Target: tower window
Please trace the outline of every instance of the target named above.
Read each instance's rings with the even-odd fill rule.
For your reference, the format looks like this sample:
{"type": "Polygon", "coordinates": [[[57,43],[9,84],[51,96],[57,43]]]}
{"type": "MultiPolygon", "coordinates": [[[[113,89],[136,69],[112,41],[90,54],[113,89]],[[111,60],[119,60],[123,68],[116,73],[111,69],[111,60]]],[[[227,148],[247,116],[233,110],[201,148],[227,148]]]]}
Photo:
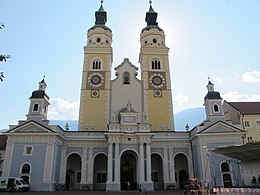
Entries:
{"type": "Polygon", "coordinates": [[[93,69],[101,69],[101,62],[99,60],[95,60],[94,62],[93,60],[93,69]]]}
{"type": "Polygon", "coordinates": [[[218,105],[215,104],[214,107],[214,112],[219,112],[219,108],[218,105]]]}
{"type": "Polygon", "coordinates": [[[123,75],[123,84],[130,84],[130,74],[127,72],[126,71],[123,75]]]}
{"type": "Polygon", "coordinates": [[[157,43],[157,41],[154,37],[153,42],[153,43],[157,43]]]}
{"type": "Polygon", "coordinates": [[[154,59],[153,61],[152,59],[152,69],[159,69],[157,70],[161,69],[161,65],[159,60],[158,59],[154,59]]]}
{"type": "Polygon", "coordinates": [[[33,111],[36,112],[37,112],[39,108],[39,104],[37,103],[35,103],[33,107],[33,111]]]}
{"type": "Polygon", "coordinates": [[[98,44],[101,40],[100,38],[97,38],[97,39],[98,44]]]}

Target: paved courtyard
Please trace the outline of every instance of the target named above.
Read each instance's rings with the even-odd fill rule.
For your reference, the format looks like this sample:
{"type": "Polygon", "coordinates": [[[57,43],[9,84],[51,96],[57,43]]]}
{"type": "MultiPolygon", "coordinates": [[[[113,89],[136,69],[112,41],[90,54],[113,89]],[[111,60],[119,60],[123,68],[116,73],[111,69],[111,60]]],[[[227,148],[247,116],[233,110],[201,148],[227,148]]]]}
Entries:
{"type": "Polygon", "coordinates": [[[80,191],[76,190],[74,191],[64,191],[46,192],[33,192],[35,191],[27,192],[0,192],[0,195],[22,195],[63,195],[183,195],[184,190],[168,190],[151,192],[147,193],[135,191],[127,191],[112,193],[113,192],[95,191],[80,191]]]}

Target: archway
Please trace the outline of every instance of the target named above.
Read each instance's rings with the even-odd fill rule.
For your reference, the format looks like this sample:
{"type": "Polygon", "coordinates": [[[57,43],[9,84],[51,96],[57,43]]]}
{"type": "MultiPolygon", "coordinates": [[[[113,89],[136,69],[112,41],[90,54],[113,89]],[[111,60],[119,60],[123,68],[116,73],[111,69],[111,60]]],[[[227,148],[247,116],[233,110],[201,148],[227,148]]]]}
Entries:
{"type": "Polygon", "coordinates": [[[31,166],[29,164],[25,163],[26,164],[23,164],[21,171],[20,177],[24,179],[23,180],[29,184],[30,180],[31,166]]]}
{"type": "Polygon", "coordinates": [[[157,154],[152,154],[151,157],[151,169],[152,173],[151,174],[152,180],[154,184],[154,189],[162,189],[164,188],[163,173],[163,165],[161,156],[157,154]]]}
{"type": "Polygon", "coordinates": [[[94,189],[99,190],[105,190],[106,186],[107,176],[107,165],[108,159],[106,155],[104,154],[99,154],[95,156],[94,163],[93,182],[94,186],[93,184],[94,189]]]}
{"type": "Polygon", "coordinates": [[[70,154],[67,159],[66,179],[66,182],[65,182],[67,190],[68,189],[80,189],[81,175],[81,158],[79,154],[73,153],[74,154],[70,154]]]}
{"type": "Polygon", "coordinates": [[[177,154],[174,159],[175,171],[175,177],[178,189],[179,188],[184,188],[185,182],[188,177],[189,177],[188,172],[188,161],[187,157],[183,154],[179,153],[181,154],[177,154]]]}
{"type": "Polygon", "coordinates": [[[121,190],[136,190],[137,188],[137,166],[137,162],[135,153],[131,151],[127,151],[122,154],[121,159],[120,180],[121,178],[121,190]]]}
{"type": "Polygon", "coordinates": [[[231,188],[232,186],[232,180],[230,172],[229,163],[225,162],[224,161],[221,165],[221,170],[222,174],[223,184],[225,188],[231,188]]]}

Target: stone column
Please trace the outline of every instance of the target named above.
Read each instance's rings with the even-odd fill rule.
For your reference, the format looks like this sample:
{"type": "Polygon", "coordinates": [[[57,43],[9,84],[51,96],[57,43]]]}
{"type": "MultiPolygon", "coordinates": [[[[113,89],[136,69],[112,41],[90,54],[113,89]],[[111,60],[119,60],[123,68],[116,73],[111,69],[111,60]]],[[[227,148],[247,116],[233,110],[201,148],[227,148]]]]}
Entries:
{"type": "Polygon", "coordinates": [[[108,158],[107,173],[106,191],[109,192],[117,191],[117,188],[115,188],[114,183],[112,178],[113,174],[113,143],[109,143],[108,150],[108,158]]]}
{"type": "Polygon", "coordinates": [[[140,152],[139,158],[140,156],[139,163],[139,183],[141,186],[144,182],[144,150],[143,143],[139,143],[139,154],[140,152]]]}
{"type": "Polygon", "coordinates": [[[188,151],[189,159],[188,164],[189,172],[189,176],[190,178],[194,178],[193,162],[192,153],[191,146],[190,148],[189,146],[188,151]]]}
{"type": "Polygon", "coordinates": [[[164,184],[164,189],[167,189],[167,187],[169,184],[169,179],[170,181],[169,176],[169,163],[168,152],[168,148],[164,148],[163,161],[163,168],[164,184]]]}
{"type": "Polygon", "coordinates": [[[67,165],[66,159],[67,161],[66,156],[66,151],[67,147],[62,147],[61,155],[60,170],[59,180],[59,184],[65,184],[66,172],[66,163],[67,165]]]}
{"type": "Polygon", "coordinates": [[[176,184],[175,173],[174,159],[173,156],[173,148],[169,148],[169,160],[170,164],[169,162],[170,166],[170,181],[175,184],[176,184]]]}
{"type": "Polygon", "coordinates": [[[117,183],[120,183],[120,166],[119,151],[119,143],[116,143],[115,148],[115,163],[114,172],[115,180],[113,180],[117,183]]]}
{"type": "Polygon", "coordinates": [[[146,168],[147,182],[146,180],[145,185],[143,189],[145,192],[149,192],[154,191],[153,187],[153,183],[151,179],[151,148],[150,143],[147,143],[146,146],[146,168]]]}
{"type": "Polygon", "coordinates": [[[93,189],[93,168],[94,168],[93,166],[94,162],[93,155],[93,149],[91,146],[88,150],[87,165],[88,174],[87,175],[87,185],[91,188],[89,189],[93,189]]]}
{"type": "Polygon", "coordinates": [[[113,171],[112,167],[113,163],[112,162],[113,158],[112,160],[113,152],[113,144],[111,143],[109,143],[108,150],[108,158],[107,173],[107,183],[111,183],[112,181],[112,169],[113,171]]]}
{"type": "Polygon", "coordinates": [[[146,164],[147,162],[146,166],[147,170],[146,169],[147,173],[147,182],[150,182],[148,183],[152,182],[151,177],[151,153],[150,144],[147,144],[146,147],[146,164]]]}
{"type": "Polygon", "coordinates": [[[86,184],[87,174],[87,148],[85,147],[83,147],[82,161],[81,166],[81,180],[80,185],[82,186],[86,184]]]}

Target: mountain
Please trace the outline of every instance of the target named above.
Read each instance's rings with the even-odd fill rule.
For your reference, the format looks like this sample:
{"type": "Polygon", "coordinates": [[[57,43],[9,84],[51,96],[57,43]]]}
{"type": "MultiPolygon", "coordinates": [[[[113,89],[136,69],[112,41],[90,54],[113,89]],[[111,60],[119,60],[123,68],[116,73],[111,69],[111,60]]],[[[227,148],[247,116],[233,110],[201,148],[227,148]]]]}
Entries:
{"type": "Polygon", "coordinates": [[[77,131],[78,129],[78,121],[76,120],[50,120],[51,125],[58,125],[62,128],[65,129],[66,122],[67,124],[68,122],[69,128],[69,130],[73,131],[77,131]]]}
{"type": "Polygon", "coordinates": [[[204,107],[196,107],[198,108],[193,108],[182,110],[184,111],[179,112],[174,115],[175,127],[175,129],[176,131],[181,130],[185,130],[186,123],[187,124],[189,125],[189,129],[191,129],[195,126],[199,124],[201,122],[206,119],[205,111],[204,107]]]}
{"type": "MultiPolygon", "coordinates": [[[[181,130],[185,130],[186,123],[187,124],[188,124],[190,128],[188,129],[192,129],[192,128],[197,125],[204,120],[205,120],[206,116],[205,115],[205,111],[203,107],[196,107],[198,108],[193,108],[184,110],[180,112],[175,113],[174,118],[175,123],[175,127],[176,131],[181,130]]],[[[78,129],[78,121],[76,120],[50,120],[51,124],[54,125],[58,125],[62,128],[65,129],[66,122],[69,126],[69,130],[73,131],[77,131],[78,129]]],[[[3,130],[0,130],[0,133],[3,132],[7,131],[7,129],[3,130]]]]}

